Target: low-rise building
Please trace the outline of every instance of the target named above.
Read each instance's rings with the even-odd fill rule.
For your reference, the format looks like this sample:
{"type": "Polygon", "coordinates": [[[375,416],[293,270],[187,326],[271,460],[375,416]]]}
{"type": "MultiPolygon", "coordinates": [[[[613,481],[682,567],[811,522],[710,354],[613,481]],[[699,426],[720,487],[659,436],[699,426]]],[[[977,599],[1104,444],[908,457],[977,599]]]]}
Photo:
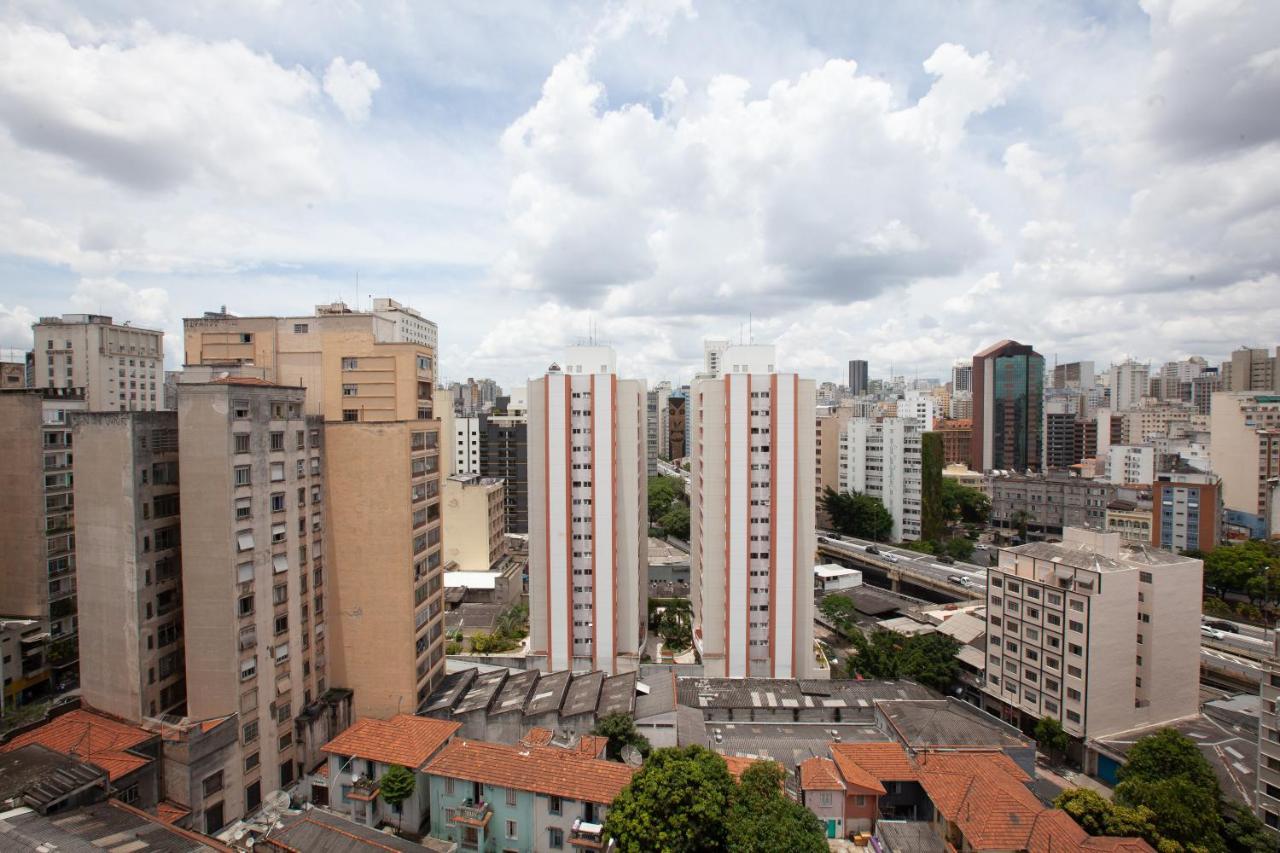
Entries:
{"type": "Polygon", "coordinates": [[[1066,527],[1104,528],[1106,507],[1116,496],[1117,488],[1109,483],[1068,472],[1051,472],[1044,474],[1025,474],[1003,471],[990,473],[985,481],[985,489],[992,502],[991,521],[994,526],[1008,530],[1018,530],[1020,513],[1026,512],[1026,528],[1046,535],[1060,535],[1066,527]]]}
{"type": "Polygon", "coordinates": [[[1133,501],[1117,498],[1108,504],[1106,512],[1105,529],[1109,532],[1118,533],[1125,542],[1146,544],[1152,542],[1152,508],[1139,505],[1133,501]]]}
{"type": "Polygon", "coordinates": [[[517,746],[456,739],[422,769],[428,778],[432,836],[457,842],[461,848],[482,850],[508,848],[527,850],[583,848],[602,849],[606,843],[602,828],[608,808],[637,770],[624,764],[588,757],[576,751],[549,746],[517,746]]]}

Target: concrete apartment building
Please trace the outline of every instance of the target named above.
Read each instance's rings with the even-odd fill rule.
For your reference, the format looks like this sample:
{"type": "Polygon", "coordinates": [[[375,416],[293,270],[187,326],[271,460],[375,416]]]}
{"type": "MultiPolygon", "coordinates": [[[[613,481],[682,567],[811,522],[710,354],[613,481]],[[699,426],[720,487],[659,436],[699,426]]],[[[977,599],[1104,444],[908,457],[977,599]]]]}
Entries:
{"type": "Polygon", "coordinates": [[[1050,386],[1055,389],[1089,389],[1095,384],[1095,374],[1094,361],[1078,361],[1054,365],[1050,379],[1050,386]]]}
{"type": "Polygon", "coordinates": [[[1116,412],[1122,412],[1138,406],[1143,398],[1149,396],[1149,385],[1150,369],[1149,365],[1136,362],[1130,359],[1118,364],[1112,365],[1108,372],[1111,397],[1111,409],[1116,412]]]}
{"type": "Polygon", "coordinates": [[[914,416],[878,419],[854,418],[849,421],[840,443],[840,491],[864,494],[880,499],[893,519],[892,541],[912,541],[920,539],[922,515],[922,470],[921,437],[924,431],[914,416]]]}
{"type": "Polygon", "coordinates": [[[657,463],[659,456],[659,435],[662,421],[660,413],[666,401],[660,398],[657,391],[651,390],[646,392],[645,411],[646,463],[646,476],[651,477],[656,476],[658,472],[657,463]]]}
{"type": "Polygon", "coordinates": [[[985,489],[992,502],[991,520],[993,525],[1008,530],[1017,530],[1017,514],[1020,510],[1029,513],[1028,529],[1048,535],[1061,535],[1065,528],[1074,527],[1100,529],[1105,526],[1106,507],[1117,496],[1117,487],[1103,480],[1082,477],[1066,472],[1052,472],[1032,475],[1002,472],[988,475],[985,489]]]}
{"type": "Polygon", "coordinates": [[[1155,480],[1156,449],[1149,445],[1113,445],[1108,448],[1106,460],[1106,480],[1114,485],[1124,486],[1129,485],[1149,485],[1155,480]]]}
{"type": "Polygon", "coordinates": [[[530,656],[541,670],[598,669],[608,674],[635,670],[643,653],[647,626],[648,571],[645,382],[617,378],[615,352],[607,346],[570,347],[562,366],[553,364],[544,376],[529,382],[529,558],[530,656]]]}
{"type": "Polygon", "coordinates": [[[664,380],[655,385],[653,392],[658,395],[658,459],[671,460],[670,443],[670,398],[673,387],[669,381],[664,380]]]}
{"type": "Polygon", "coordinates": [[[1123,546],[1119,534],[1067,528],[1060,543],[1032,543],[1000,551],[998,565],[989,570],[987,592],[986,709],[1015,724],[1048,716],[1059,720],[1070,736],[1085,739],[1123,732],[1197,714],[1198,700],[1202,561],[1143,546],[1123,546]]]}
{"type": "Polygon", "coordinates": [[[972,363],[969,361],[961,360],[954,363],[951,372],[951,389],[953,394],[972,391],[972,363]]]}
{"type": "Polygon", "coordinates": [[[1261,697],[1256,799],[1256,809],[1258,817],[1275,835],[1280,835],[1280,636],[1273,641],[1272,653],[1264,659],[1260,693],[1261,697]]]}
{"type": "Polygon", "coordinates": [[[985,349],[973,356],[973,422],[971,467],[978,471],[1001,470],[1027,471],[1039,469],[1042,460],[1044,360],[1032,347],[1005,339],[985,349]]]}
{"type": "Polygon", "coordinates": [[[1276,368],[1280,360],[1280,347],[1276,347],[1274,352],[1264,348],[1244,347],[1233,352],[1229,361],[1223,363],[1220,368],[1222,390],[1234,392],[1280,392],[1280,369],[1276,368]]]}
{"type": "Polygon", "coordinates": [[[1199,414],[1189,403],[1143,405],[1117,415],[1121,420],[1120,435],[1123,443],[1140,444],[1174,435],[1208,430],[1209,416],[1199,414]]]}
{"type": "Polygon", "coordinates": [[[83,699],[93,707],[133,722],[160,715],[184,717],[186,704],[182,583],[178,419],[176,411],[85,413],[73,417],[75,494],[77,505],[76,533],[79,546],[76,575],[80,593],[81,687],[83,699]]]}
{"type": "Polygon", "coordinates": [[[91,411],[133,410],[150,411],[164,408],[163,332],[115,324],[110,316],[87,314],[68,314],[61,317],[43,317],[33,325],[34,342],[31,384],[37,388],[78,389],[85,397],[87,409],[91,411]]]}
{"type": "Polygon", "coordinates": [[[843,470],[841,462],[841,444],[846,427],[853,415],[853,409],[848,406],[840,406],[820,413],[815,420],[815,500],[820,512],[822,495],[827,488],[837,492],[841,490],[841,481],[843,470]]]}
{"type": "Polygon", "coordinates": [[[325,456],[322,418],[305,414],[305,390],[235,375],[208,383],[181,385],[178,414],[183,558],[182,599],[190,604],[184,609],[188,714],[197,720],[239,714],[243,778],[227,779],[226,813],[243,815],[252,805],[247,789],[256,782],[265,792],[288,786],[310,765],[295,738],[295,717],[333,682],[326,601],[330,586],[326,570],[325,456]]]}
{"type": "Polygon", "coordinates": [[[72,469],[74,457],[70,417],[85,408],[83,387],[0,390],[0,504],[6,522],[0,528],[0,617],[38,620],[43,630],[22,633],[18,676],[3,686],[3,701],[9,708],[77,685],[79,673],[75,517],[72,469]]]}
{"type": "Polygon", "coordinates": [[[24,361],[0,361],[0,388],[9,389],[26,387],[26,366],[24,361]]]}
{"type": "Polygon", "coordinates": [[[815,390],[813,381],[777,371],[774,346],[738,346],[725,350],[723,376],[696,378],[691,393],[693,447],[691,454],[691,595],[695,619],[695,637],[708,677],[808,678],[813,670],[812,634],[813,616],[812,572],[815,549],[814,446],[815,390]]]}
{"type": "Polygon", "coordinates": [[[1217,546],[1222,536],[1223,503],[1220,478],[1217,474],[1188,469],[1158,473],[1153,488],[1152,543],[1157,547],[1175,551],[1194,550],[1208,551],[1217,546]]]}
{"type": "Polygon", "coordinates": [[[1269,530],[1269,507],[1270,481],[1280,476],[1280,394],[1221,392],[1214,394],[1210,419],[1210,456],[1214,473],[1221,477],[1223,501],[1230,526],[1243,534],[1256,538],[1274,535],[1279,531],[1269,530]]]}
{"type": "Polygon", "coordinates": [[[504,512],[505,496],[504,481],[496,478],[484,478],[477,474],[461,474],[444,478],[442,495],[445,565],[455,564],[451,570],[474,571],[489,571],[505,554],[506,525],[504,512]]]}
{"type": "Polygon", "coordinates": [[[322,416],[325,451],[325,497],[329,519],[330,596],[334,597],[329,682],[353,690],[356,716],[389,716],[423,701],[444,671],[442,535],[440,513],[440,423],[433,418],[434,350],[424,344],[403,340],[404,328],[392,320],[338,304],[319,306],[315,315],[283,318],[212,315],[184,321],[186,364],[219,367],[253,366],[268,381],[304,388],[305,413],[322,416]]]}
{"type": "Polygon", "coordinates": [[[704,372],[714,376],[722,375],[723,353],[730,345],[730,341],[726,339],[704,339],[704,372]]]}
{"type": "Polygon", "coordinates": [[[421,315],[418,311],[389,298],[375,298],[372,302],[372,314],[395,324],[394,339],[417,344],[430,348],[434,351],[438,351],[438,329],[437,324],[421,315]]]}
{"type": "Polygon", "coordinates": [[[849,375],[848,380],[850,395],[857,396],[865,394],[869,391],[868,363],[866,360],[850,360],[848,364],[849,375]]]}

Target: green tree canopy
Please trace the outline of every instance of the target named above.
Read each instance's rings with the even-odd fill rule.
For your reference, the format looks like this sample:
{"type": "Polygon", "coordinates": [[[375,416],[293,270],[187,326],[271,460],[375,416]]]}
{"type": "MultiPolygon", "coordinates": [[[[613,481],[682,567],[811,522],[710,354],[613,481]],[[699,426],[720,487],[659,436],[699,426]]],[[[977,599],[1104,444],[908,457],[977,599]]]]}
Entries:
{"type": "Polygon", "coordinates": [[[889,541],[894,527],[892,517],[879,499],[864,494],[848,493],[838,493],[828,487],[824,491],[822,502],[834,529],[844,535],[881,542],[889,541]]]}
{"type": "Polygon", "coordinates": [[[947,554],[957,560],[966,561],[971,558],[975,550],[973,542],[966,538],[962,537],[956,537],[947,541],[944,546],[947,554]]]}
{"type": "Polygon", "coordinates": [[[949,515],[942,498],[942,470],[944,462],[944,451],[941,433],[926,432],[921,435],[921,527],[922,539],[941,539],[946,535],[954,517],[949,515]]]}
{"type": "Polygon", "coordinates": [[[757,761],[745,770],[733,792],[728,820],[727,849],[736,853],[774,853],[779,850],[794,853],[823,853],[828,849],[823,825],[809,809],[785,796],[783,791],[784,769],[774,761],[757,761]]]}
{"type": "Polygon", "coordinates": [[[682,492],[681,484],[674,478],[661,475],[648,478],[648,515],[651,523],[656,523],[660,517],[668,511],[682,492]]]}
{"type": "Polygon", "coordinates": [[[1033,736],[1041,749],[1050,754],[1063,754],[1067,750],[1070,740],[1059,721],[1055,718],[1046,716],[1038,720],[1033,730],[1033,736]]]}
{"type": "Polygon", "coordinates": [[[1132,808],[1117,805],[1106,800],[1093,790],[1081,788],[1066,789],[1055,799],[1053,805],[1064,810],[1089,834],[1122,837],[1141,837],[1158,850],[1162,845],[1169,846],[1160,836],[1155,826],[1153,812],[1144,806],[1132,808]]]}
{"type": "Polygon", "coordinates": [[[1171,728],[1164,728],[1137,741],[1126,756],[1126,762],[1120,769],[1114,799],[1117,805],[1133,808],[1146,807],[1154,813],[1154,822],[1161,839],[1175,842],[1190,850],[1198,846],[1213,853],[1227,849],[1222,839],[1221,794],[1219,784],[1212,768],[1193,741],[1171,728]]]}
{"type": "Polygon", "coordinates": [[[662,527],[666,534],[687,542],[690,535],[690,513],[689,508],[677,502],[664,514],[658,520],[658,526],[662,527]]]}
{"type": "Polygon", "coordinates": [[[414,774],[402,765],[391,765],[379,780],[379,795],[400,817],[403,802],[413,795],[416,785],[414,774]]]}
{"type": "Polygon", "coordinates": [[[940,493],[944,516],[951,522],[961,521],[966,523],[985,524],[989,519],[991,507],[990,500],[982,491],[961,484],[953,478],[943,477],[941,483],[940,493]]]}
{"type": "Polygon", "coordinates": [[[615,799],[606,817],[605,833],[613,838],[622,853],[682,853],[686,851],[727,850],[728,829],[727,822],[735,785],[722,757],[702,746],[692,745],[684,748],[666,748],[653,751],[641,769],[615,799]]]}
{"type": "Polygon", "coordinates": [[[955,657],[960,645],[954,638],[936,632],[906,637],[888,631],[876,630],[869,638],[855,628],[851,636],[854,653],[848,658],[847,669],[850,676],[884,679],[909,678],[943,692],[953,685],[959,674],[959,665],[955,657]]]}
{"type": "Polygon", "coordinates": [[[592,734],[608,738],[606,756],[609,760],[620,761],[625,747],[634,746],[643,757],[649,755],[651,748],[648,739],[636,729],[633,718],[625,712],[614,712],[599,719],[592,730],[592,734]]]}

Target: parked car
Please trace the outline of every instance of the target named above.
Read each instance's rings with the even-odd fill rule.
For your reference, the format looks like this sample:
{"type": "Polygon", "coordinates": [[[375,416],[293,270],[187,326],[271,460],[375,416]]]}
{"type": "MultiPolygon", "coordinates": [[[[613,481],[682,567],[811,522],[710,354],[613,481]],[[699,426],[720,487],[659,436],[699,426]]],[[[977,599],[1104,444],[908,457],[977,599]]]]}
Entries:
{"type": "Polygon", "coordinates": [[[942,564],[947,565],[954,565],[956,561],[954,558],[948,555],[942,555],[937,557],[937,561],[942,564]]]}
{"type": "Polygon", "coordinates": [[[1225,633],[1222,631],[1207,625],[1201,625],[1201,631],[1202,635],[1220,640],[1225,637],[1225,633]]]}

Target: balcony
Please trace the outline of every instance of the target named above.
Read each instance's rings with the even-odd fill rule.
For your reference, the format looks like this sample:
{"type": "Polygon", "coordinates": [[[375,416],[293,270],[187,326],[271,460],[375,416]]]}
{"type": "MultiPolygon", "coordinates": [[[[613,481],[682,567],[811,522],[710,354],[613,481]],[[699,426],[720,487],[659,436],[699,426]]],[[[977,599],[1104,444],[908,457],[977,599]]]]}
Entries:
{"type": "Polygon", "coordinates": [[[568,839],[571,846],[589,849],[604,849],[603,824],[592,823],[576,819],[568,839]]]}
{"type": "Polygon", "coordinates": [[[457,808],[452,820],[457,823],[480,828],[485,828],[492,817],[492,809],[490,804],[484,802],[476,804],[468,800],[457,808]]]}

